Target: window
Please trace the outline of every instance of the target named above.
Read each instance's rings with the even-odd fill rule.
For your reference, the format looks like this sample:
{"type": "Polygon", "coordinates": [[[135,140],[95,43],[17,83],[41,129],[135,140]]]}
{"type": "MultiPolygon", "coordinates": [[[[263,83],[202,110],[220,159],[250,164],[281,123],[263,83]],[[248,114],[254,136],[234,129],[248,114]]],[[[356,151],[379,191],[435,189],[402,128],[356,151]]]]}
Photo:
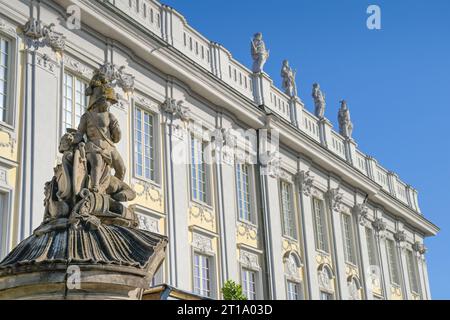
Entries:
{"type": "Polygon", "coordinates": [[[320,291],[320,300],[334,300],[333,298],[333,294],[329,293],[330,292],[320,291]]]}
{"type": "Polygon", "coordinates": [[[6,39],[0,36],[0,122],[9,122],[8,116],[9,92],[8,87],[9,89],[9,81],[10,55],[10,42],[6,39]]]}
{"type": "Polygon", "coordinates": [[[195,253],[194,256],[194,293],[207,297],[211,297],[211,264],[210,257],[203,255],[195,253]]]}
{"type": "Polygon", "coordinates": [[[300,292],[301,292],[300,284],[295,282],[289,281],[287,281],[288,300],[301,300],[301,296],[300,292]]]}
{"type": "Polygon", "coordinates": [[[248,300],[256,300],[257,296],[256,295],[256,273],[253,271],[243,268],[242,271],[242,286],[244,295],[246,296],[248,300]]]}
{"type": "Polygon", "coordinates": [[[155,165],[154,130],[154,116],[140,108],[136,108],[135,117],[135,174],[139,177],[150,180],[155,181],[155,165]]]}
{"type": "Polygon", "coordinates": [[[292,185],[284,181],[281,181],[280,185],[281,191],[281,204],[282,208],[283,230],[283,234],[288,237],[295,238],[297,237],[296,225],[295,220],[293,209],[292,196],[292,185]]]}
{"type": "Polygon", "coordinates": [[[202,141],[192,135],[191,138],[191,190],[193,199],[205,203],[207,202],[207,166],[205,160],[205,150],[206,144],[202,141]]]}
{"type": "Polygon", "coordinates": [[[393,240],[386,240],[388,258],[389,268],[392,283],[398,286],[400,285],[400,276],[399,271],[398,258],[395,245],[393,240]]]}
{"type": "Polygon", "coordinates": [[[413,252],[409,250],[407,250],[406,259],[407,257],[407,264],[408,272],[410,283],[411,291],[415,293],[419,293],[418,271],[417,268],[416,260],[414,258],[413,252]]]}
{"type": "Polygon", "coordinates": [[[352,225],[352,218],[351,216],[346,214],[342,214],[342,222],[344,242],[344,250],[346,262],[353,263],[351,264],[356,264],[356,258],[354,244],[354,235],[352,225]]]}
{"type": "Polygon", "coordinates": [[[248,164],[236,163],[236,176],[237,192],[238,210],[240,219],[248,222],[252,222],[251,208],[250,185],[250,168],[248,164]]]}
{"type": "Polygon", "coordinates": [[[315,224],[316,245],[316,249],[328,252],[327,234],[327,230],[324,210],[323,201],[315,198],[313,198],[313,208],[315,224]]]}
{"type": "Polygon", "coordinates": [[[64,99],[63,122],[63,129],[62,134],[64,134],[68,128],[77,128],[79,124],[81,116],[83,115],[87,108],[88,104],[88,97],[84,95],[87,87],[87,83],[75,76],[69,73],[65,72],[64,75],[64,99]]]}
{"type": "Polygon", "coordinates": [[[369,258],[369,262],[370,266],[379,266],[378,259],[378,253],[374,234],[373,230],[369,228],[366,228],[366,237],[367,247],[369,258]]]}

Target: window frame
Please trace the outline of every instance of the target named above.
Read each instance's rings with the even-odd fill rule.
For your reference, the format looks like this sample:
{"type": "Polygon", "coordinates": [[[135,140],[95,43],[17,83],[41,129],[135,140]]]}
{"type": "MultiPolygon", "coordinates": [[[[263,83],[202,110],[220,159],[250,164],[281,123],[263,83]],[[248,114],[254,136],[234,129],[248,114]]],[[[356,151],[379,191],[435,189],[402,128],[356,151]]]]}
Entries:
{"type": "Polygon", "coordinates": [[[421,295],[421,289],[419,277],[418,266],[413,251],[412,251],[408,249],[406,251],[406,258],[408,275],[410,287],[410,291],[415,294],[420,295],[421,295]]]}
{"type": "MultiPolygon", "coordinates": [[[[192,251],[192,265],[191,263],[192,269],[192,292],[200,296],[208,298],[216,298],[216,285],[215,280],[216,282],[215,271],[215,256],[200,251],[194,248],[192,251]],[[210,278],[208,279],[209,283],[209,295],[204,295],[201,293],[196,292],[195,275],[195,256],[204,257],[208,263],[208,273],[210,278]]],[[[205,289],[201,289],[202,292],[205,289]]],[[[200,280],[200,284],[202,283],[200,280]]],[[[201,280],[203,279],[199,278],[201,280]]]]}
{"type": "Polygon", "coordinates": [[[299,237],[297,216],[296,214],[296,210],[294,194],[294,188],[293,183],[287,180],[280,179],[279,183],[280,203],[280,208],[282,229],[282,233],[284,237],[297,241],[299,237]],[[286,214],[284,205],[285,203],[284,198],[284,194],[283,185],[287,186],[288,190],[289,201],[290,211],[290,217],[292,226],[292,230],[293,234],[288,234],[286,228],[286,218],[285,214],[286,214]]]}
{"type": "Polygon", "coordinates": [[[199,204],[203,206],[211,207],[212,205],[211,178],[212,178],[211,171],[211,167],[207,160],[206,151],[210,150],[209,147],[210,141],[200,136],[194,132],[190,132],[188,141],[189,145],[188,147],[189,151],[189,187],[190,197],[191,201],[199,204]],[[192,143],[194,139],[201,143],[202,147],[202,153],[204,160],[203,166],[204,164],[205,180],[205,192],[204,190],[205,197],[204,201],[200,199],[194,197],[193,180],[192,170],[194,163],[192,163],[193,158],[192,149],[192,143]]]}
{"type": "MultiPolygon", "coordinates": [[[[61,96],[62,104],[60,109],[61,115],[60,113],[60,118],[59,133],[61,138],[66,132],[64,127],[66,114],[66,75],[70,75],[72,79],[72,83],[71,110],[72,118],[71,120],[72,124],[72,128],[77,129],[79,124],[76,123],[76,104],[75,100],[76,90],[76,86],[75,84],[77,80],[85,84],[85,90],[89,85],[89,81],[85,77],[78,74],[67,68],[63,70],[62,76],[63,78],[61,82],[62,88],[62,98],[61,96]]],[[[79,116],[81,117],[87,110],[89,106],[89,97],[85,96],[86,101],[84,102],[86,103],[84,112],[79,116]]]]}
{"type": "Polygon", "coordinates": [[[242,291],[249,301],[252,301],[260,299],[259,298],[259,271],[249,268],[246,266],[241,266],[240,275],[241,280],[240,283],[242,287],[242,291]],[[254,276],[254,291],[255,289],[254,295],[254,299],[250,299],[247,295],[245,289],[244,282],[244,278],[243,276],[245,272],[252,273],[254,276]]]}
{"type": "MultiPolygon", "coordinates": [[[[0,231],[2,231],[0,234],[0,262],[8,254],[11,248],[10,247],[11,226],[13,199],[13,192],[11,189],[7,188],[2,185],[0,188],[0,196],[3,207],[0,207],[0,231]]],[[[7,170],[4,171],[7,172],[7,170]]]]}
{"type": "Polygon", "coordinates": [[[5,121],[0,121],[0,126],[5,128],[9,132],[16,132],[16,122],[18,114],[18,99],[17,95],[19,86],[18,85],[18,80],[17,73],[19,69],[19,60],[18,56],[19,48],[19,38],[12,25],[6,24],[6,28],[0,30],[0,37],[5,39],[9,42],[8,49],[8,60],[6,92],[7,93],[5,121]]]}
{"type": "Polygon", "coordinates": [[[286,294],[287,300],[305,300],[303,299],[302,290],[302,283],[298,281],[294,281],[291,279],[286,279],[286,294]],[[291,292],[294,292],[290,290],[291,285],[296,287],[296,292],[294,293],[298,296],[297,297],[296,299],[291,299],[291,292]]]}
{"type": "Polygon", "coordinates": [[[357,255],[355,232],[353,222],[353,215],[342,212],[341,215],[341,223],[342,235],[344,243],[344,254],[345,262],[354,266],[356,266],[358,262],[357,255]],[[350,248],[351,252],[348,252],[350,248]]]}
{"type": "Polygon", "coordinates": [[[402,279],[401,278],[400,267],[399,262],[399,258],[395,241],[391,239],[386,239],[386,245],[387,255],[388,265],[390,280],[391,285],[398,287],[400,287],[402,279]],[[393,255],[393,257],[390,256],[393,255]],[[393,278],[398,278],[396,279],[393,278]]]}
{"type": "Polygon", "coordinates": [[[160,150],[159,137],[159,129],[160,117],[158,113],[144,105],[135,102],[133,103],[132,122],[132,132],[133,146],[132,163],[133,177],[137,179],[142,181],[152,183],[159,187],[160,181],[160,165],[159,167],[160,159],[160,152],[157,152],[160,150]],[[148,113],[152,117],[153,121],[152,125],[153,145],[153,179],[145,177],[145,169],[143,165],[143,175],[138,175],[137,170],[137,148],[136,144],[137,140],[136,129],[136,124],[137,110],[140,109],[144,113],[148,113]]]}
{"type": "Polygon", "coordinates": [[[328,228],[328,221],[327,217],[325,201],[322,199],[313,196],[311,199],[311,203],[314,223],[315,245],[316,251],[322,252],[326,254],[330,254],[330,246],[328,228]],[[323,241],[324,246],[322,249],[319,245],[319,234],[317,220],[317,214],[316,210],[315,201],[320,202],[320,216],[322,221],[322,225],[323,241]]]}
{"type": "Polygon", "coordinates": [[[365,233],[367,248],[368,255],[369,257],[369,265],[372,266],[380,267],[379,250],[376,239],[375,231],[371,228],[367,227],[365,229],[365,233]],[[371,260],[375,260],[375,264],[373,265],[371,260]]]}
{"type": "Polygon", "coordinates": [[[258,220],[256,207],[255,200],[255,193],[256,195],[255,188],[254,177],[255,177],[253,165],[246,162],[235,160],[234,169],[235,174],[234,175],[234,182],[236,193],[236,209],[237,221],[245,224],[249,224],[257,227],[258,220]],[[250,207],[249,212],[250,219],[248,220],[242,217],[241,218],[241,213],[239,209],[239,196],[238,181],[237,170],[238,166],[246,166],[248,169],[248,183],[249,203],[250,207]]]}

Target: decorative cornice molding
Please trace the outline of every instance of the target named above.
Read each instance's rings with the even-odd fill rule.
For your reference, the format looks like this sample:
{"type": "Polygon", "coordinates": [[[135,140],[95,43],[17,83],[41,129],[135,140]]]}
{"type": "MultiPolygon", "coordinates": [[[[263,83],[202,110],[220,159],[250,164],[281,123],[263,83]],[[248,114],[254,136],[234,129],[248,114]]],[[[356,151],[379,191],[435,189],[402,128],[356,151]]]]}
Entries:
{"type": "Polygon", "coordinates": [[[0,19],[0,31],[5,33],[14,37],[17,35],[16,29],[12,26],[6,23],[6,21],[2,19],[0,19]]]}
{"type": "Polygon", "coordinates": [[[93,69],[78,61],[67,55],[64,55],[64,65],[70,69],[71,71],[76,73],[84,77],[89,79],[92,78],[94,72],[93,69]]]}
{"type": "Polygon", "coordinates": [[[296,175],[296,181],[300,191],[301,192],[306,196],[310,196],[312,193],[312,187],[314,182],[314,178],[309,171],[300,170],[296,175]]]}

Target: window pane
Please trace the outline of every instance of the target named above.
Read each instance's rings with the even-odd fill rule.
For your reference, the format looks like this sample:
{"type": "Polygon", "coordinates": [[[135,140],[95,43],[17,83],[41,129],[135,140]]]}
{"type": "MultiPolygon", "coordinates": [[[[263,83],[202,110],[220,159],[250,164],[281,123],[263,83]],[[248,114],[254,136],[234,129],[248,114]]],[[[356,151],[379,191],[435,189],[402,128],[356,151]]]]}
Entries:
{"type": "Polygon", "coordinates": [[[282,181],[280,185],[281,185],[281,192],[282,202],[281,200],[282,209],[283,229],[284,235],[292,238],[296,238],[296,228],[293,210],[292,197],[292,191],[291,186],[289,183],[282,181]]]}
{"type": "Polygon", "coordinates": [[[350,216],[346,214],[342,214],[343,235],[344,239],[344,250],[346,261],[355,264],[356,262],[355,256],[354,241],[353,236],[352,221],[351,216],[350,216]]]}
{"type": "Polygon", "coordinates": [[[323,205],[323,201],[315,198],[313,198],[313,206],[315,223],[316,239],[316,248],[323,251],[328,252],[327,233],[324,208],[323,205]]]}
{"type": "Polygon", "coordinates": [[[204,296],[209,297],[211,296],[211,277],[210,258],[206,256],[198,254],[194,254],[194,293],[204,296]]]}
{"type": "Polygon", "coordinates": [[[238,201],[238,205],[239,215],[240,219],[251,222],[251,212],[250,191],[249,164],[244,164],[238,163],[236,166],[236,184],[238,201]]]}
{"type": "Polygon", "coordinates": [[[136,175],[149,180],[155,180],[155,172],[154,168],[155,164],[154,145],[154,138],[153,115],[139,108],[136,108],[135,119],[135,159],[136,175]]]}
{"type": "Polygon", "coordinates": [[[9,42],[5,39],[0,37],[0,121],[8,121],[8,78],[9,58],[8,60],[9,52],[9,42]]]}
{"type": "Polygon", "coordinates": [[[391,240],[387,240],[387,245],[388,257],[389,267],[391,278],[392,283],[398,285],[400,285],[400,279],[397,254],[395,245],[393,241],[391,240]]]}

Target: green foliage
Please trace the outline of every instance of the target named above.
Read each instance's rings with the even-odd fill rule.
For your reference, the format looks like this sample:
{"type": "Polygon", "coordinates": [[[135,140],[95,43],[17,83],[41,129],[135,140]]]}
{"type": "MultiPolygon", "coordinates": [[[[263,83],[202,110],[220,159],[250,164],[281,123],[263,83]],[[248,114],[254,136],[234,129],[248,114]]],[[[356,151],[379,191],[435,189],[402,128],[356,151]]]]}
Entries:
{"type": "Polygon", "coordinates": [[[232,280],[228,280],[224,285],[222,289],[223,296],[224,300],[247,300],[247,297],[243,294],[241,285],[237,284],[232,280]]]}

